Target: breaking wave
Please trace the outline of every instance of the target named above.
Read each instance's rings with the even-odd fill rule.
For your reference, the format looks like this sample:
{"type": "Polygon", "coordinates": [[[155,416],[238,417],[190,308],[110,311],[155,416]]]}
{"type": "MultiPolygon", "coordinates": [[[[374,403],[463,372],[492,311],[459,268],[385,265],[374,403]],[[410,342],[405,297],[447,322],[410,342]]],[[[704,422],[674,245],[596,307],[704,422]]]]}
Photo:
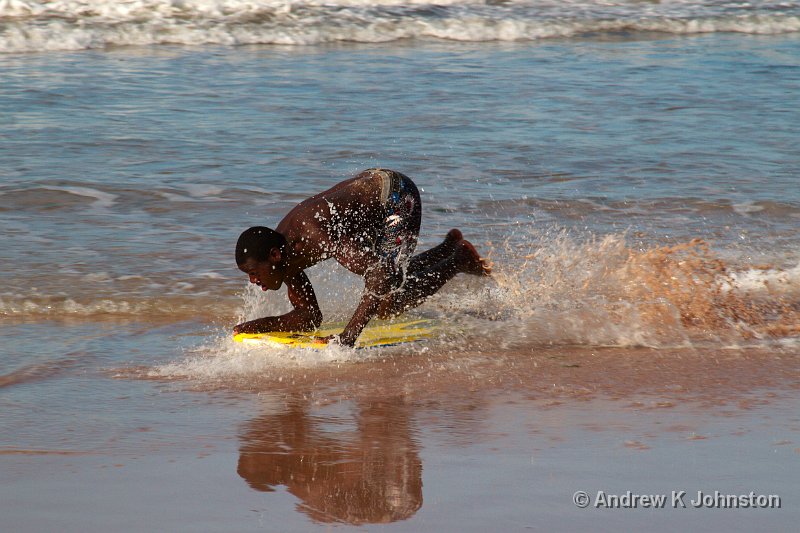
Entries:
{"type": "Polygon", "coordinates": [[[417,1],[373,0],[267,0],[137,0],[123,1],[101,0],[0,0],[0,52],[11,53],[40,51],[93,49],[116,46],[174,44],[185,45],[252,45],[256,44],[303,45],[343,42],[377,43],[406,39],[435,39],[472,42],[495,41],[527,41],[551,38],[566,38],[591,34],[658,32],[674,34],[692,34],[714,32],[734,32],[750,34],[780,34],[800,31],[800,7],[796,3],[775,1],[745,3],[727,0],[719,1],[682,0],[664,2],[577,0],[560,2],[545,0],[494,0],[480,1],[458,0],[417,1]]]}

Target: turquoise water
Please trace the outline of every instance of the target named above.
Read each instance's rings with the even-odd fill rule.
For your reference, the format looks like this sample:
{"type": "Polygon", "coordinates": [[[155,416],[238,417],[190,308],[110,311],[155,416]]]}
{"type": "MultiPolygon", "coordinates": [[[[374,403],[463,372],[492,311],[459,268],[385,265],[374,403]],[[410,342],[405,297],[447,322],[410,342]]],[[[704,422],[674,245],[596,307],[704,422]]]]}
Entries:
{"type": "MultiPolygon", "coordinates": [[[[359,416],[400,429],[385,434],[387,458],[367,463],[386,470],[376,492],[403,494],[393,517],[411,529],[439,523],[477,498],[458,484],[458,461],[511,474],[517,470],[468,429],[484,424],[512,432],[509,411],[493,400],[524,368],[541,388],[536,367],[565,359],[558,372],[589,363],[595,351],[613,348],[619,361],[648,349],[660,357],[712,359],[733,352],[765,357],[760,366],[782,363],[774,384],[754,383],[748,395],[780,390],[792,406],[791,375],[796,366],[800,293],[800,45],[790,12],[774,35],[588,29],[552,39],[461,42],[416,36],[386,43],[329,41],[302,46],[263,45],[225,46],[216,41],[176,44],[105,42],[114,26],[92,25],[102,46],[71,46],[57,50],[32,39],[0,55],[0,403],[0,466],[14,496],[13,525],[57,523],[58,509],[36,499],[52,469],[59,484],[77,483],[88,496],[111,488],[122,500],[150,501],[121,480],[146,488],[177,460],[166,487],[191,495],[190,458],[212,456],[201,470],[248,501],[258,495],[257,513],[228,503],[218,528],[260,529],[271,512],[281,516],[294,531],[325,522],[294,504],[322,506],[287,482],[267,501],[237,465],[240,455],[274,452],[282,439],[259,428],[306,423],[316,432],[296,449],[350,449],[352,435],[381,438],[361,425],[359,416]],[[275,225],[295,203],[373,165],[396,169],[412,177],[423,192],[422,248],[438,243],[450,227],[457,227],[496,263],[494,280],[458,279],[415,314],[442,321],[450,337],[366,355],[335,349],[301,355],[233,346],[228,333],[237,321],[287,308],[283,293],[265,295],[250,289],[233,263],[234,240],[250,224],[275,225]],[[375,371],[396,400],[381,411],[381,392],[361,393],[375,371]],[[471,412],[461,394],[474,386],[493,408],[471,412]],[[389,471],[426,477],[420,486],[400,483],[389,471]],[[36,507],[49,509],[53,522],[27,522],[36,507]],[[275,415],[308,399],[311,406],[291,416],[275,415]],[[454,427],[460,443],[438,436],[454,427]],[[116,464],[143,465],[135,476],[116,464]],[[388,378],[386,364],[401,368],[388,378]]],[[[327,320],[346,319],[358,300],[359,280],[328,264],[310,272],[327,320]]],[[[554,485],[567,501],[584,479],[600,480],[609,474],[586,464],[554,485]]],[[[92,497],[63,499],[72,529],[83,529],[92,497]]],[[[769,426],[776,438],[746,444],[756,449],[793,438],[792,421],[769,426]]],[[[526,461],[527,430],[516,428],[506,447],[526,461]]],[[[182,528],[180,509],[162,508],[151,521],[182,528]]],[[[699,454],[736,456],[735,444],[721,438],[699,454]]],[[[508,490],[503,504],[523,522],[531,517],[508,490]]],[[[550,523],[585,524],[567,505],[550,523]]],[[[577,378],[565,387],[575,396],[598,385],[577,378]]],[[[792,461],[783,453],[764,461],[771,473],[792,461]]],[[[393,32],[428,20],[403,13],[393,32]]],[[[501,8],[484,6],[482,28],[491,27],[501,8]]],[[[624,456],[600,443],[608,464],[625,464],[624,456]]],[[[654,428],[634,427],[630,439],[646,441],[654,428]]],[[[746,413],[741,425],[755,432],[760,417],[746,413]]],[[[440,19],[456,24],[455,8],[442,9],[440,19]]],[[[2,19],[7,45],[17,23],[2,19]]],[[[720,526],[737,522],[723,514],[714,516],[720,526]]],[[[667,445],[669,456],[694,453],[667,445]]],[[[641,467],[657,475],[657,459],[641,467]]],[[[141,512],[122,505],[122,517],[141,512]]],[[[58,18],[30,22],[43,28],[58,18]]],[[[641,389],[661,390],[657,379],[641,389]]],[[[772,489],[791,491],[781,479],[772,489]]],[[[97,528],[114,518],[100,514],[97,528]]]]}

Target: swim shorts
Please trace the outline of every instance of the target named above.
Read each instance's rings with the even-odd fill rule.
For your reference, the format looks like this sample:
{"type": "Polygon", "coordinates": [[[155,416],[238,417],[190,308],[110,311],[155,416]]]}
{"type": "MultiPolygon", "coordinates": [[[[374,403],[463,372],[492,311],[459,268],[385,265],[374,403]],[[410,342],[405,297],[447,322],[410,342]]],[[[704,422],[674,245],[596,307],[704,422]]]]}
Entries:
{"type": "Polygon", "coordinates": [[[384,264],[395,279],[395,284],[401,285],[405,277],[405,269],[415,249],[418,239],[421,221],[421,204],[419,192],[416,186],[410,178],[398,172],[382,169],[368,169],[371,174],[381,176],[381,190],[380,201],[384,208],[384,215],[383,226],[378,229],[375,241],[375,251],[382,259],[384,264]]]}

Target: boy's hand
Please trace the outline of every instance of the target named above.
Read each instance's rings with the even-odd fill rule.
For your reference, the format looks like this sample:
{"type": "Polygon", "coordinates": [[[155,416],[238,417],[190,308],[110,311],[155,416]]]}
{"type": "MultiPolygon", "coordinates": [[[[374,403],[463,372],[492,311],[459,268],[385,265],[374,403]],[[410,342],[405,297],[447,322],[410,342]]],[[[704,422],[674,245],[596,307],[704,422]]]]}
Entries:
{"type": "Polygon", "coordinates": [[[236,335],[242,333],[252,333],[248,327],[249,322],[245,322],[234,326],[233,330],[233,334],[236,335]]]}
{"type": "Polygon", "coordinates": [[[326,345],[333,344],[344,346],[348,346],[352,347],[354,343],[352,344],[347,344],[341,340],[340,335],[330,335],[323,337],[318,337],[314,339],[314,344],[322,344],[326,345]]]}

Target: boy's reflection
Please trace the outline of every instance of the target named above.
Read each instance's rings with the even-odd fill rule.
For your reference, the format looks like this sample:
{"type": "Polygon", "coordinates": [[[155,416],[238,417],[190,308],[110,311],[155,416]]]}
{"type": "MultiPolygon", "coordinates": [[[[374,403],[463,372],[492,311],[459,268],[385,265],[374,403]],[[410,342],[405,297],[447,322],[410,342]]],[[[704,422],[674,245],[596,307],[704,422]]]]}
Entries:
{"type": "Polygon", "coordinates": [[[353,524],[389,522],[406,519],[413,515],[422,505],[422,467],[418,452],[418,446],[412,434],[409,409],[399,397],[359,402],[355,431],[330,429],[338,420],[310,414],[303,401],[292,402],[289,410],[280,414],[264,415],[250,422],[242,433],[238,473],[253,489],[272,492],[275,486],[282,485],[302,501],[299,507],[313,519],[322,522],[342,521],[353,524]]]}

